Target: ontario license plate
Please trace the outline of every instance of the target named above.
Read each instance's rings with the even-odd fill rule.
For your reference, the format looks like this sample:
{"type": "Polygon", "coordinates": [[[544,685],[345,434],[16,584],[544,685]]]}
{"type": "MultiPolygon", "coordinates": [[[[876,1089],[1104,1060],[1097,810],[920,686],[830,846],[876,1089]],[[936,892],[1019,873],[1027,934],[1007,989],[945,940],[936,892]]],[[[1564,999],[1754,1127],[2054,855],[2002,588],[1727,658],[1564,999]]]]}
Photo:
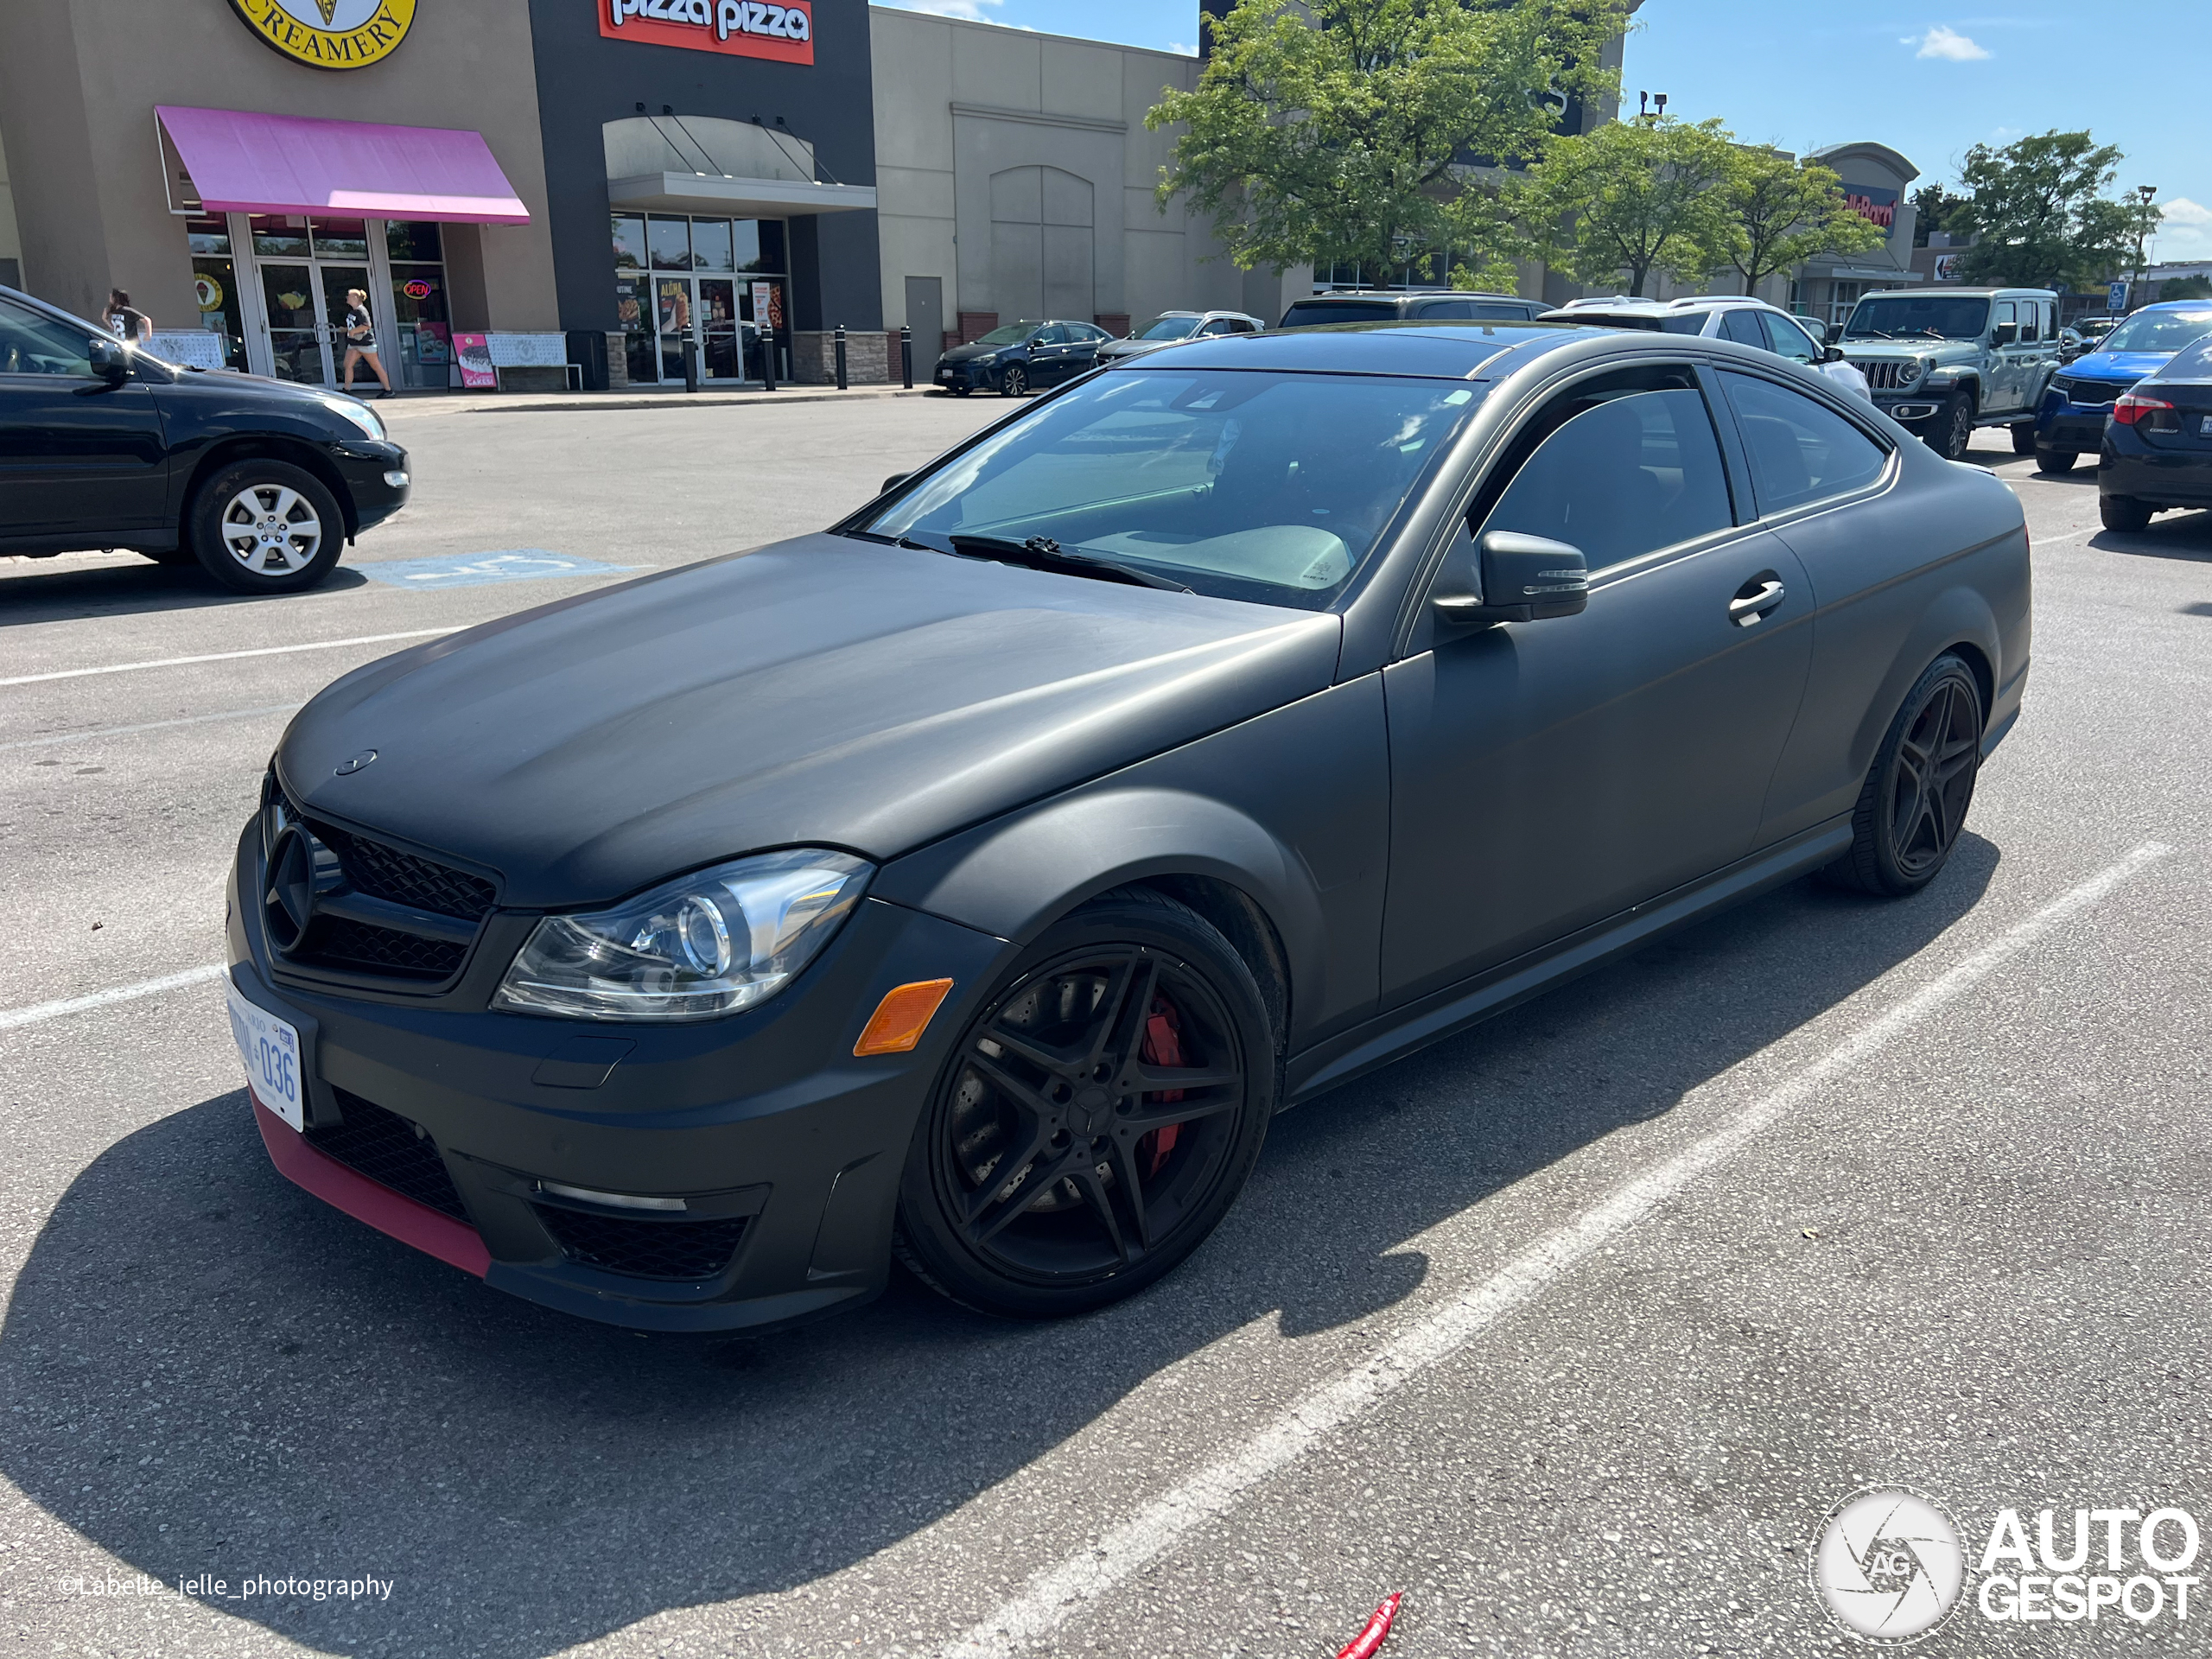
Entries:
{"type": "Polygon", "coordinates": [[[302,1052],[297,1029],[253,1004],[226,982],[231,1027],[252,1096],[296,1131],[303,1131],[302,1097],[302,1052]]]}

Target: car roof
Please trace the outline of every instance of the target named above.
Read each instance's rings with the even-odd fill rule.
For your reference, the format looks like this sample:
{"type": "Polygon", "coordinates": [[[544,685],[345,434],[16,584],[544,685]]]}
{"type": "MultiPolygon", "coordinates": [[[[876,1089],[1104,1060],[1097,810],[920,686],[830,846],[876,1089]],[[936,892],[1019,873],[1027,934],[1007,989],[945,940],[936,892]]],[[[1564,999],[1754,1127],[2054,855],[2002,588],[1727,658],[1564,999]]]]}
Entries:
{"type": "Polygon", "coordinates": [[[1448,379],[1491,378],[1502,371],[1496,360],[1507,354],[1524,362],[1554,347],[1573,346],[1600,351],[1631,341],[1657,352],[1677,351],[1692,343],[1682,337],[1592,329],[1583,326],[1500,320],[1349,323],[1235,336],[1210,337],[1165,345],[1103,372],[1156,372],[1163,366],[1296,372],[1385,375],[1448,379]]]}
{"type": "Polygon", "coordinates": [[[1972,297],[2019,296],[2056,299],[2055,289],[2005,286],[1961,286],[1948,284],[1922,284],[1896,288],[1871,290],[1859,297],[1868,299],[1897,296],[1936,296],[1972,297]]]}
{"type": "Polygon", "coordinates": [[[1492,291],[1427,289],[1421,289],[1383,291],[1362,290],[1329,291],[1306,296],[1291,302],[1292,306],[1313,303],[1364,303],[1380,306],[1443,298],[1465,298],[1530,303],[1519,296],[1492,291]]]}

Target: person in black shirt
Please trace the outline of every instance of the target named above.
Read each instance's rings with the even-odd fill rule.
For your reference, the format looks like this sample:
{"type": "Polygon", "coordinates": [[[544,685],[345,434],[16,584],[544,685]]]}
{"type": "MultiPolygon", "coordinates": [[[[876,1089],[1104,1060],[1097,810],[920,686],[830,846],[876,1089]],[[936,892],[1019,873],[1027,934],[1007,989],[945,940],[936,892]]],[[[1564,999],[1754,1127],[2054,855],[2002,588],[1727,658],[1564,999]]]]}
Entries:
{"type": "Polygon", "coordinates": [[[380,398],[391,396],[391,382],[379,359],[372,317],[368,307],[366,292],[357,288],[347,291],[347,306],[343,326],[346,343],[343,365],[343,390],[352,391],[356,364],[365,359],[382,386],[380,398]]]}
{"type": "Polygon", "coordinates": [[[111,289],[108,304],[103,313],[103,321],[117,337],[135,345],[149,340],[152,331],[151,321],[146,315],[131,307],[127,291],[118,288],[111,289]]]}

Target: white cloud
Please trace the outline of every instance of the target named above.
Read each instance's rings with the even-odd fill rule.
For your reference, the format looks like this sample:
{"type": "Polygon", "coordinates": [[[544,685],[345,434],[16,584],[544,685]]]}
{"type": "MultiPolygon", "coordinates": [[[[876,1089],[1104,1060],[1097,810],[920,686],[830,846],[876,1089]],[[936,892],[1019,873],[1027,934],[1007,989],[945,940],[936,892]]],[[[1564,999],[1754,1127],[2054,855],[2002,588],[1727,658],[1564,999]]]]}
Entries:
{"type": "Polygon", "coordinates": [[[2162,224],[2156,243],[2157,256],[2161,260],[2171,262],[2212,259],[2212,209],[2183,196],[2161,204],[2162,224]]]}
{"type": "Polygon", "coordinates": [[[1002,6],[1005,0],[885,0],[886,3],[901,9],[959,20],[982,22],[993,21],[984,11],[983,8],[1002,6]]]}
{"type": "Polygon", "coordinates": [[[2183,196],[2171,200],[2161,205],[2162,218],[2166,224],[2177,226],[2212,227],[2212,209],[2183,196]]]}
{"type": "Polygon", "coordinates": [[[1903,37],[1900,43],[1917,47],[1916,57],[1961,62],[1989,59],[1991,53],[1969,37],[1943,24],[1936,24],[1929,29],[1923,35],[1903,37]]]}
{"type": "Polygon", "coordinates": [[[1195,46],[1178,41],[1172,41],[1166,44],[1166,49],[1172,54],[1196,56],[1198,50],[1195,46]]]}

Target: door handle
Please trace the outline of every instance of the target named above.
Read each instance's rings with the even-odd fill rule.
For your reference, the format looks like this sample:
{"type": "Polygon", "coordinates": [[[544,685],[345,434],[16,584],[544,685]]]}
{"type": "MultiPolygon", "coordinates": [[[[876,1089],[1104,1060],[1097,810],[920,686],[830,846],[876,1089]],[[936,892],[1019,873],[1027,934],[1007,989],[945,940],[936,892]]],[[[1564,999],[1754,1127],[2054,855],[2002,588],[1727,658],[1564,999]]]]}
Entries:
{"type": "Polygon", "coordinates": [[[1754,626],[1781,604],[1787,594],[1783,584],[1770,575],[1763,575],[1747,582],[1727,606],[1730,620],[1741,628],[1754,626]]]}

